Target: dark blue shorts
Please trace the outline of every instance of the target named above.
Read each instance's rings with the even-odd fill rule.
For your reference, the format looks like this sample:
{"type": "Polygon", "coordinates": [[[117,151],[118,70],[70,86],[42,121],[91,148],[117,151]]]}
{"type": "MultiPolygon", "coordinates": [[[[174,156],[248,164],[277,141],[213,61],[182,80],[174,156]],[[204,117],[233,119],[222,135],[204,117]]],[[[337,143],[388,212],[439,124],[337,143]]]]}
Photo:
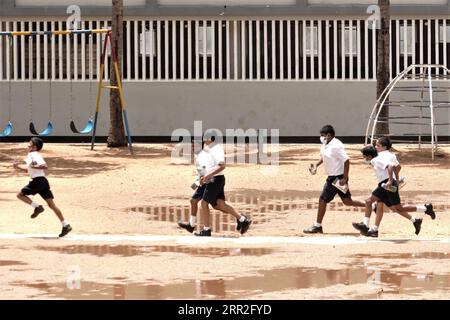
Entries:
{"type": "Polygon", "coordinates": [[[376,197],[383,203],[387,206],[389,207],[397,205],[401,203],[399,194],[398,189],[398,185],[396,181],[394,180],[392,185],[397,186],[397,191],[395,192],[391,192],[381,187],[381,183],[385,183],[389,180],[387,179],[378,184],[378,187],[371,193],[376,197]]]}
{"type": "Polygon", "coordinates": [[[201,199],[212,205],[213,207],[217,205],[217,199],[221,199],[225,201],[225,192],[224,194],[225,179],[224,175],[220,175],[214,177],[212,182],[210,182],[201,186],[196,189],[192,197],[194,199],[201,199]]]}
{"type": "Polygon", "coordinates": [[[331,202],[334,198],[337,193],[339,195],[341,199],[350,198],[351,198],[351,194],[349,189],[346,193],[344,193],[332,185],[336,178],[342,179],[344,175],[341,175],[337,176],[328,176],[328,177],[324,186],[322,192],[319,198],[323,200],[327,203],[331,202]]]}

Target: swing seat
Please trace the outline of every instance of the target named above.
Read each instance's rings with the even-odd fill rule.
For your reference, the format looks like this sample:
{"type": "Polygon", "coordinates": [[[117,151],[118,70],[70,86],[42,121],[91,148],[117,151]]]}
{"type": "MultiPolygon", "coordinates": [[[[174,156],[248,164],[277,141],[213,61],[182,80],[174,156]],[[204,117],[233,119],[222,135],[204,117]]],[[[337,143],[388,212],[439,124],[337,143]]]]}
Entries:
{"type": "Polygon", "coordinates": [[[71,130],[73,133],[80,134],[86,134],[90,133],[93,129],[94,125],[94,122],[92,118],[90,118],[85,126],[81,131],[77,129],[73,120],[71,120],[70,125],[71,130]]]}
{"type": "Polygon", "coordinates": [[[6,137],[11,135],[13,130],[13,125],[11,121],[8,121],[8,123],[4,130],[0,133],[0,137],[6,137]]]}
{"type": "Polygon", "coordinates": [[[51,121],[49,121],[47,127],[41,132],[40,133],[36,131],[35,127],[33,122],[30,122],[29,128],[30,132],[34,135],[45,136],[51,135],[53,130],[53,125],[51,121]]]}

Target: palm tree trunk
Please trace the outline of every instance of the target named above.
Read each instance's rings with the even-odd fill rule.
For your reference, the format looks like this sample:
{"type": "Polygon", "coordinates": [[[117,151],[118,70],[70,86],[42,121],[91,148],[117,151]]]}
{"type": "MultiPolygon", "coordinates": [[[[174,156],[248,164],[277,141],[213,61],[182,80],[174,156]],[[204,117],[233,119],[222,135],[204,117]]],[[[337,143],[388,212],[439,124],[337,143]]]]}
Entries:
{"type": "MultiPolygon", "coordinates": [[[[378,0],[378,4],[381,12],[381,28],[378,33],[378,37],[377,41],[378,45],[377,58],[377,99],[379,98],[384,90],[388,85],[390,81],[389,55],[390,41],[389,29],[390,21],[390,0],[378,0]]],[[[389,107],[387,104],[380,112],[378,120],[387,122],[377,123],[375,131],[377,135],[389,134],[389,125],[388,121],[389,115],[389,107]]],[[[388,98],[385,102],[389,102],[388,98]]]]}
{"type": "MultiPolygon", "coordinates": [[[[107,141],[107,147],[119,147],[126,146],[127,144],[125,136],[119,92],[118,90],[112,89],[110,92],[110,126],[107,141]]],[[[112,12],[112,41],[117,55],[119,74],[121,71],[121,66],[123,47],[123,0],[112,0],[113,11],[112,12]]],[[[110,62],[110,78],[111,86],[117,86],[117,81],[113,61],[110,62]]]]}

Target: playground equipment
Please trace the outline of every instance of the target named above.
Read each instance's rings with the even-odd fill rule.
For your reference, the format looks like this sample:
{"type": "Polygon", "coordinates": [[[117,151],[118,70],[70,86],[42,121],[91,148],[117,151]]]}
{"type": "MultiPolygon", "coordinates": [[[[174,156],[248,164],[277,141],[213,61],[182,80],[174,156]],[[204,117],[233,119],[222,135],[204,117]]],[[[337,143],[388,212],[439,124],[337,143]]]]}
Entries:
{"type": "MultiPolygon", "coordinates": [[[[83,30],[67,30],[45,31],[8,31],[0,32],[0,36],[7,36],[11,37],[18,36],[25,36],[34,37],[38,35],[48,36],[84,34],[88,35],[95,34],[104,34],[104,39],[101,60],[98,89],[96,101],[96,109],[91,130],[90,120],[83,130],[77,130],[72,118],[71,120],[71,130],[77,133],[87,133],[92,132],[91,145],[91,150],[94,149],[99,110],[101,94],[102,89],[106,88],[119,91],[120,104],[123,116],[125,129],[127,137],[127,143],[130,153],[133,154],[131,135],[129,128],[125,102],[123,92],[120,71],[119,71],[117,54],[112,39],[112,31],[109,29],[87,29],[83,30]],[[108,42],[110,42],[111,59],[112,59],[117,85],[105,85],[103,84],[105,68],[106,50],[108,46],[108,42]]],[[[31,113],[30,130],[33,134],[40,135],[48,135],[52,133],[53,125],[51,121],[49,121],[47,128],[39,133],[36,130],[32,120],[32,115],[31,113]]],[[[30,114],[32,111],[32,84],[30,87],[30,114]]],[[[51,118],[52,106],[50,106],[49,112],[50,120],[51,118]]],[[[50,84],[50,98],[51,96],[51,82],[50,84]]],[[[32,50],[32,46],[30,46],[30,50],[32,50]]]]}
{"type": "Polygon", "coordinates": [[[53,124],[51,120],[52,118],[52,107],[53,109],[52,102],[52,83],[50,79],[49,90],[49,121],[46,128],[40,132],[37,131],[34,124],[33,119],[33,92],[32,87],[33,89],[32,79],[28,82],[30,83],[29,87],[30,97],[29,101],[30,119],[29,129],[30,131],[33,135],[46,136],[51,135],[51,134],[53,130],[53,124]]]}
{"type": "MultiPolygon", "coordinates": [[[[94,121],[92,117],[90,117],[84,128],[85,129],[79,130],[77,129],[74,121],[73,120],[73,84],[71,79],[70,84],[70,120],[71,118],[70,124],[70,128],[73,133],[80,134],[86,134],[90,133],[93,129],[94,125],[94,121]]],[[[92,90],[92,81],[90,84],[90,91],[89,95],[91,98],[92,90]]]]}
{"type": "Polygon", "coordinates": [[[444,126],[449,126],[450,122],[437,122],[441,118],[450,119],[444,112],[450,112],[450,71],[445,65],[423,64],[421,65],[411,65],[393,79],[385,89],[373,107],[366,129],[365,144],[372,143],[379,137],[375,132],[378,123],[389,123],[391,130],[399,130],[394,133],[389,134],[394,142],[413,143],[418,143],[420,149],[422,144],[431,143],[432,160],[438,145],[438,140],[437,127],[444,126]],[[384,118],[380,117],[381,110],[387,107],[389,108],[389,116],[384,118]],[[405,130],[417,129],[416,132],[409,133],[405,130]],[[435,115],[437,111],[441,112],[441,117],[435,115]],[[417,85],[417,81],[420,81],[420,85],[417,85]],[[406,82],[407,86],[403,86],[406,82]],[[424,139],[428,137],[431,139],[424,139]],[[415,137],[416,139],[410,140],[415,137]]]}
{"type": "MultiPolygon", "coordinates": [[[[13,125],[11,120],[12,110],[12,98],[11,81],[10,66],[8,66],[8,72],[7,70],[8,78],[8,122],[6,126],[0,133],[0,137],[6,137],[11,135],[13,131],[13,125]]],[[[11,57],[12,55],[12,37],[8,37],[9,49],[9,53],[11,57]]]]}

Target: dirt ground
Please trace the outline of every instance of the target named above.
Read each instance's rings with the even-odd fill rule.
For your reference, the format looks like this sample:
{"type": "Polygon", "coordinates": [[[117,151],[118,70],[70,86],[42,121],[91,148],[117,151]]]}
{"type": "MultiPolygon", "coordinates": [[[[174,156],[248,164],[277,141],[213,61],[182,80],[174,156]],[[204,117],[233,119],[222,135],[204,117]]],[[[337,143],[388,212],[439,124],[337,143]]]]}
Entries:
{"type": "MultiPolygon", "coordinates": [[[[337,198],[330,205],[323,223],[324,234],[309,236],[301,232],[315,221],[318,198],[325,179],[323,168],[314,176],[309,175],[308,166],[319,157],[319,145],[280,145],[278,171],[273,175],[265,175],[268,166],[253,164],[229,164],[225,171],[227,201],[239,211],[251,216],[253,223],[248,233],[242,237],[235,231],[235,220],[223,214],[212,212],[213,241],[199,239],[177,227],[176,220],[188,218],[194,167],[190,164],[171,164],[172,144],[135,144],[135,156],[129,156],[127,149],[111,150],[99,145],[94,152],[85,144],[46,144],[42,153],[49,166],[48,176],[57,204],[74,229],[65,239],[54,239],[62,226],[49,208],[34,221],[29,218],[32,208],[17,200],[16,194],[28,181],[28,176],[13,170],[11,157],[26,157],[26,144],[1,143],[0,151],[0,260],[2,299],[62,299],[66,298],[91,299],[385,299],[450,299],[449,251],[450,245],[450,146],[440,147],[433,162],[428,147],[419,151],[416,146],[396,145],[396,152],[407,182],[400,194],[403,202],[409,204],[433,203],[438,217],[434,221],[425,215],[420,235],[416,236],[411,222],[392,212],[385,213],[378,239],[368,239],[359,235],[350,223],[362,221],[363,209],[344,207],[337,198]],[[80,288],[71,289],[68,282],[74,274],[80,274],[80,288]],[[87,239],[89,235],[99,235],[105,238],[87,239]],[[134,235],[150,237],[143,239],[125,237],[134,235]]],[[[362,145],[345,145],[351,159],[350,188],[354,199],[363,201],[377,184],[372,169],[364,163],[359,151],[362,145]]]]}

